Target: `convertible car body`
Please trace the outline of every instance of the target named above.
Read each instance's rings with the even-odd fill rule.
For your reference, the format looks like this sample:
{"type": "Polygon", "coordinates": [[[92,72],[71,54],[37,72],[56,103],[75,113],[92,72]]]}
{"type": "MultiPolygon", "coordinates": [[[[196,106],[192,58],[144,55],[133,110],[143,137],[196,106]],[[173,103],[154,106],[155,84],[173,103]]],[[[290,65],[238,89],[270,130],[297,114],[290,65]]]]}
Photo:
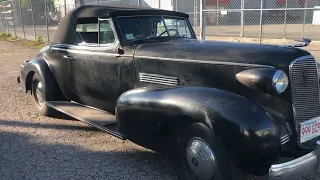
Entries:
{"type": "Polygon", "coordinates": [[[56,110],[82,121],[122,139],[127,139],[137,144],[159,152],[169,152],[173,155],[180,179],[222,180],[241,179],[244,172],[259,175],[269,174],[269,179],[293,179],[312,171],[319,171],[319,158],[320,112],[318,63],[310,53],[294,46],[263,45],[225,42],[203,41],[197,39],[186,14],[178,12],[153,9],[142,9],[135,7],[83,6],[68,13],[61,21],[52,43],[43,48],[35,58],[27,61],[21,65],[19,80],[25,92],[31,91],[38,109],[42,115],[52,116],[56,110]],[[280,157],[292,157],[292,161],[277,163],[280,157]]]}

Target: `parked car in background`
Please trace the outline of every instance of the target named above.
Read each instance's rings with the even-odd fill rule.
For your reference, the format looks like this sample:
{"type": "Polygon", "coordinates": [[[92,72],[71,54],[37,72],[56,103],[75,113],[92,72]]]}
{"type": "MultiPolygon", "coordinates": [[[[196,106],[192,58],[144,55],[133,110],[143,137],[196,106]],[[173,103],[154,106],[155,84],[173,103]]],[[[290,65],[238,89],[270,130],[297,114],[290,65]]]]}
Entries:
{"type": "Polygon", "coordinates": [[[22,64],[18,79],[25,92],[31,91],[36,107],[43,116],[54,116],[56,110],[89,124],[121,139],[127,139],[139,145],[158,152],[167,152],[171,154],[180,179],[221,180],[235,180],[244,179],[244,174],[248,173],[258,176],[269,174],[269,178],[273,180],[295,179],[311,171],[319,171],[319,155],[320,115],[318,63],[310,53],[296,47],[309,45],[310,40],[304,40],[303,44],[295,46],[264,45],[198,40],[185,13],[153,9],[141,9],[137,7],[97,6],[82,6],[70,12],[62,18],[52,43],[43,48],[36,57],[22,64]],[[277,163],[280,157],[293,157],[292,161],[277,163]]]}

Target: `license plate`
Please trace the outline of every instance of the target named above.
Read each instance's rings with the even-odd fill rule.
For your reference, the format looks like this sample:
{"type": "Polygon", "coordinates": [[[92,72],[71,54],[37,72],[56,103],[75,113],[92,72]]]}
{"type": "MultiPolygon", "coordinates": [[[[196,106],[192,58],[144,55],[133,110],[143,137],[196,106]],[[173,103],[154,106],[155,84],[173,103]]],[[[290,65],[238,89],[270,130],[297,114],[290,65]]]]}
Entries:
{"type": "Polygon", "coordinates": [[[301,124],[300,139],[300,143],[303,143],[319,136],[320,136],[320,117],[316,117],[316,118],[306,121],[302,123],[299,124],[301,124]]]}

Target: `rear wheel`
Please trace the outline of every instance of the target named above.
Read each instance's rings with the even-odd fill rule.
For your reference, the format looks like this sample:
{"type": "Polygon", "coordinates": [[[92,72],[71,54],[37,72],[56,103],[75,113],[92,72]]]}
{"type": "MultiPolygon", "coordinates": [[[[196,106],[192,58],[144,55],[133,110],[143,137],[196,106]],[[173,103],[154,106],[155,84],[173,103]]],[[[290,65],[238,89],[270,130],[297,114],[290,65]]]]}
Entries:
{"type": "Polygon", "coordinates": [[[48,90],[46,86],[44,81],[40,79],[38,75],[36,74],[35,73],[32,79],[32,94],[36,107],[41,115],[46,116],[53,116],[55,112],[54,109],[51,108],[44,102],[49,99],[47,98],[53,95],[48,90]]]}
{"type": "Polygon", "coordinates": [[[174,155],[174,163],[178,173],[179,179],[184,180],[245,180],[245,175],[232,161],[229,157],[222,143],[215,137],[213,132],[209,130],[206,133],[203,129],[204,127],[202,124],[194,123],[181,127],[175,128],[175,133],[172,144],[174,155]]]}

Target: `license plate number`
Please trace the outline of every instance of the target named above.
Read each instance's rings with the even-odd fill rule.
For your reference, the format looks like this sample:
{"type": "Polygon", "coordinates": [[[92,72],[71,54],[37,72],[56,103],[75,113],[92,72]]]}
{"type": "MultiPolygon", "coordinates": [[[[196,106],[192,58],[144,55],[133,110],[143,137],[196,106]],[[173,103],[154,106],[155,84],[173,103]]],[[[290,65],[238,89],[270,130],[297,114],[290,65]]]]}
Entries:
{"type": "Polygon", "coordinates": [[[303,143],[319,136],[320,136],[320,117],[316,117],[316,118],[306,121],[302,123],[301,124],[300,139],[300,143],[303,143]]]}

